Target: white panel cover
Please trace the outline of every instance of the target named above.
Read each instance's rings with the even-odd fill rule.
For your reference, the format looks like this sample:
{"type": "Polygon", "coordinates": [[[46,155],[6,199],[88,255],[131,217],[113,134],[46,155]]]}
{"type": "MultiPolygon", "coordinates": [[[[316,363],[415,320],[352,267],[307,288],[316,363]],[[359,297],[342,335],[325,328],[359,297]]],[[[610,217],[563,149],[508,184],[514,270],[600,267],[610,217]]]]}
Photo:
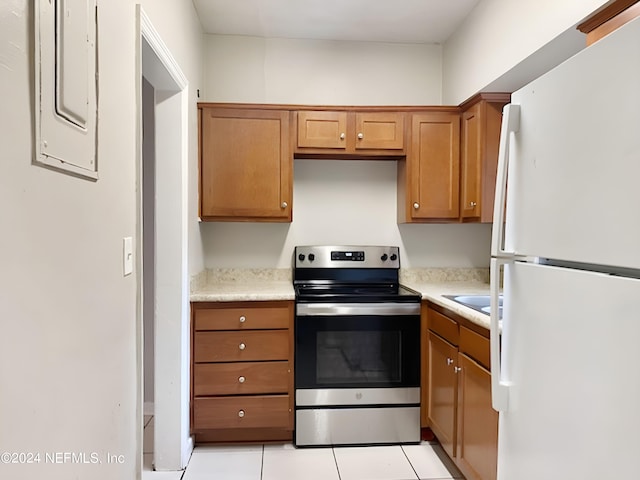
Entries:
{"type": "Polygon", "coordinates": [[[90,178],[97,179],[96,143],[97,121],[97,85],[96,0],[35,0],[35,20],[36,122],[36,153],[35,162],[90,178]]]}
{"type": "Polygon", "coordinates": [[[502,343],[503,377],[512,383],[509,389],[509,409],[499,415],[499,443],[498,480],[592,480],[634,478],[638,476],[637,457],[640,447],[638,404],[640,397],[640,375],[636,372],[640,361],[640,308],[640,280],[533,264],[518,263],[506,266],[502,343]]]}
{"type": "Polygon", "coordinates": [[[631,22],[512,95],[512,103],[520,105],[520,130],[512,136],[507,195],[506,250],[520,254],[607,265],[640,268],[640,125],[640,19],[631,22]]]}

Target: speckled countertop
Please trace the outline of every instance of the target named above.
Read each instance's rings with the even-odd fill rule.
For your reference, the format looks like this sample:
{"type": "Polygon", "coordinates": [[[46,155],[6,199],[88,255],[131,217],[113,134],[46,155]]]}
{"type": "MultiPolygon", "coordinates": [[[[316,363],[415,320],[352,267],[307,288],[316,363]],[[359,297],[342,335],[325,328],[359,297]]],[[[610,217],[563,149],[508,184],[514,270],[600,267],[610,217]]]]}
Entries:
{"type": "Polygon", "coordinates": [[[195,302],[261,301],[294,300],[295,296],[290,269],[208,269],[193,277],[191,281],[191,288],[190,301],[195,302]]]}
{"type": "MultiPolygon", "coordinates": [[[[191,281],[191,290],[190,301],[195,302],[265,301],[288,300],[295,300],[290,269],[208,269],[193,277],[191,281]]],[[[488,269],[440,268],[419,268],[400,270],[400,283],[422,294],[422,298],[447,308],[452,311],[485,328],[489,328],[489,316],[463,306],[442,296],[457,294],[489,294],[488,269]]]]}

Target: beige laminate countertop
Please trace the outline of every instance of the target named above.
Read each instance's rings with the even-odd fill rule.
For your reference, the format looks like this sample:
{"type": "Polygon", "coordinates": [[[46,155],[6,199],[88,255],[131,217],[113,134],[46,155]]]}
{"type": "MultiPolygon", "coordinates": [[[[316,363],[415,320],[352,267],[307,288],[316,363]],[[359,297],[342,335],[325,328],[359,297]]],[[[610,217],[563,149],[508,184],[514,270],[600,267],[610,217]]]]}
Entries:
{"type": "Polygon", "coordinates": [[[235,282],[231,281],[215,282],[208,283],[192,290],[190,297],[191,302],[220,302],[243,301],[270,301],[295,300],[295,294],[291,281],[274,280],[268,281],[269,280],[257,281],[253,280],[251,281],[235,282]]]}
{"type": "Polygon", "coordinates": [[[464,306],[450,299],[444,297],[443,295],[489,295],[489,284],[480,282],[423,282],[412,283],[411,281],[402,283],[407,287],[417,291],[421,293],[423,300],[427,300],[446,308],[456,313],[474,323],[486,329],[490,329],[490,320],[489,316],[470,308],[464,306]]]}
{"type": "MultiPolygon", "coordinates": [[[[253,271],[249,273],[234,271],[207,273],[192,281],[190,298],[191,302],[229,302],[252,301],[291,301],[295,299],[295,294],[290,277],[287,272],[253,271]]],[[[464,317],[470,321],[484,328],[489,328],[489,316],[459,304],[442,296],[457,294],[489,294],[489,284],[477,280],[467,281],[429,281],[414,279],[403,279],[402,284],[420,293],[424,301],[428,300],[452,311],[464,317]]]]}

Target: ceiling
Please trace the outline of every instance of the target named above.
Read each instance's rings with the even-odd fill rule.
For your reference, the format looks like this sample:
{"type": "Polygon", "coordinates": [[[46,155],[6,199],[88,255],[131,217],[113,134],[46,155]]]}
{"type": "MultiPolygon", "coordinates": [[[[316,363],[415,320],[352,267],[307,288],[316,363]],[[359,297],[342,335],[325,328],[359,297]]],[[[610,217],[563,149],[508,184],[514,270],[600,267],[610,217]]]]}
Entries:
{"type": "Polygon", "coordinates": [[[193,0],[205,33],[254,36],[272,38],[287,38],[432,44],[442,44],[481,0],[193,0]]]}

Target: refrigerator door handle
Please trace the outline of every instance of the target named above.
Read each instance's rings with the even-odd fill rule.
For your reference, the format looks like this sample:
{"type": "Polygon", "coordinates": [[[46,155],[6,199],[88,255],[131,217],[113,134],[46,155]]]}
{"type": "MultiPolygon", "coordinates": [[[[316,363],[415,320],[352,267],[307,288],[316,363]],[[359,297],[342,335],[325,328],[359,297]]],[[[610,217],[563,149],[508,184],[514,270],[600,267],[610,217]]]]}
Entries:
{"type": "Polygon", "coordinates": [[[491,387],[492,407],[499,412],[504,412],[508,410],[509,402],[509,391],[510,383],[502,378],[501,351],[501,334],[499,312],[499,301],[500,277],[501,267],[506,264],[512,263],[512,260],[504,259],[492,258],[490,266],[490,298],[491,303],[490,314],[490,345],[491,387]]]}
{"type": "Polygon", "coordinates": [[[518,132],[520,125],[520,106],[515,104],[507,104],[503,109],[503,114],[499,144],[499,150],[497,170],[492,234],[491,253],[492,257],[499,257],[508,258],[514,254],[504,250],[505,205],[507,184],[507,175],[509,158],[510,134],[518,132]]]}

